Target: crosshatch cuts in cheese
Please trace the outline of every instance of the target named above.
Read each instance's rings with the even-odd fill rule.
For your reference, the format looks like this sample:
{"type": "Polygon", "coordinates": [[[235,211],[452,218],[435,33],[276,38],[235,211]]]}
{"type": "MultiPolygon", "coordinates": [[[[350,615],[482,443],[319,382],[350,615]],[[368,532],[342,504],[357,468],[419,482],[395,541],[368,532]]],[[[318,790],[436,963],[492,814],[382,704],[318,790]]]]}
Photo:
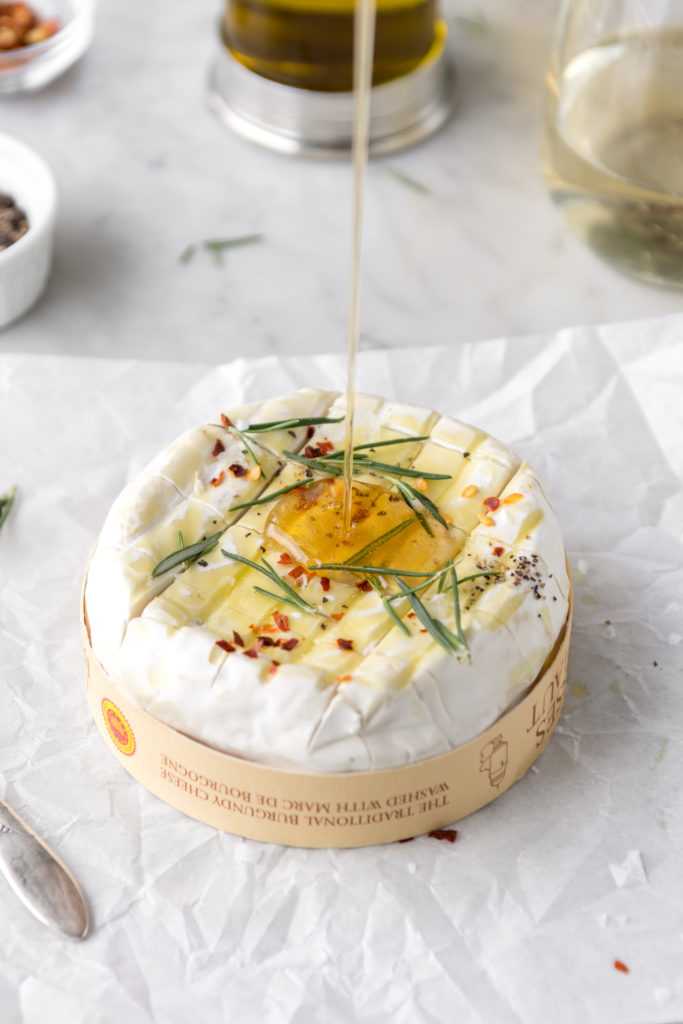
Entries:
{"type": "Polygon", "coordinates": [[[301,846],[352,846],[401,838],[449,823],[493,799],[526,771],[550,737],[563,701],[569,633],[570,583],[559,526],[543,487],[531,467],[487,433],[436,412],[371,396],[358,396],[354,416],[354,479],[349,530],[342,524],[345,396],[309,389],[251,406],[219,412],[214,421],[186,432],[123,490],[106,519],[85,576],[84,637],[91,706],[99,727],[126,768],[157,795],[197,818],[242,835],[301,846]],[[124,730],[136,751],[125,749],[124,730]]]}

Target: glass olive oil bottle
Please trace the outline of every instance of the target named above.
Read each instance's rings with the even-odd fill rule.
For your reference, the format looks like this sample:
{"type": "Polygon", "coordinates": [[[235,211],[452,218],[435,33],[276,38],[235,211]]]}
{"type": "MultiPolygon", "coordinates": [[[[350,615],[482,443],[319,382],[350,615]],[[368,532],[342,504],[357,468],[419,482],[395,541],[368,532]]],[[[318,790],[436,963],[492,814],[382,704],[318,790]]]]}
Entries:
{"type": "MultiPolygon", "coordinates": [[[[283,84],[321,92],[350,92],[352,87],[354,0],[228,0],[222,23],[222,40],[237,60],[257,74],[283,84]]],[[[401,77],[415,70],[443,40],[445,28],[437,14],[437,0],[377,0],[373,85],[379,85],[401,77]]]]}

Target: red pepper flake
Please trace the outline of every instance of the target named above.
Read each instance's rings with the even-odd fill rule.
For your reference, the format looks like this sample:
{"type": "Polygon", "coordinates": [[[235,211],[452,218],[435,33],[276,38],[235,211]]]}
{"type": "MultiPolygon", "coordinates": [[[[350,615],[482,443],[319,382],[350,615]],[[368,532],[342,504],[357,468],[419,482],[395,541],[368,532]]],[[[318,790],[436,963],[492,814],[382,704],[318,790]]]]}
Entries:
{"type": "Polygon", "coordinates": [[[350,674],[346,674],[336,678],[336,681],[340,683],[343,682],[350,681],[352,677],[351,676],[350,674]]]}
{"type": "Polygon", "coordinates": [[[226,428],[232,427],[232,421],[222,412],[220,416],[222,425],[226,428]]]}
{"type": "Polygon", "coordinates": [[[306,435],[307,439],[309,439],[314,435],[315,431],[314,427],[310,424],[307,429],[306,435]]]}
{"type": "Polygon", "coordinates": [[[457,831],[453,829],[439,829],[428,832],[428,836],[439,840],[444,840],[454,844],[457,837],[457,831]]]}
{"type": "Polygon", "coordinates": [[[501,503],[499,498],[495,496],[491,496],[484,499],[483,505],[491,511],[498,509],[501,503]]]}
{"type": "Polygon", "coordinates": [[[214,445],[212,452],[212,456],[216,457],[220,454],[225,451],[225,446],[223,442],[219,439],[217,439],[214,445]]]}
{"type": "Polygon", "coordinates": [[[338,638],[337,643],[338,647],[342,650],[353,650],[353,641],[346,639],[338,638]]]}
{"type": "Polygon", "coordinates": [[[278,559],[279,564],[287,565],[292,564],[292,558],[290,554],[286,551],[281,553],[278,559]]]}
{"type": "Polygon", "coordinates": [[[223,639],[219,639],[221,640],[216,641],[216,646],[229,653],[233,653],[236,649],[234,645],[223,639]]]}
{"type": "Polygon", "coordinates": [[[503,555],[504,553],[504,547],[500,546],[497,546],[493,548],[493,554],[498,557],[503,555]]]}
{"type": "Polygon", "coordinates": [[[304,566],[298,565],[293,568],[293,569],[289,571],[288,575],[296,580],[305,572],[304,566]]]}
{"type": "Polygon", "coordinates": [[[626,974],[631,973],[629,969],[620,959],[615,959],[614,964],[614,968],[619,971],[626,974]]]}
{"type": "Polygon", "coordinates": [[[240,647],[244,647],[244,642],[242,638],[239,633],[235,630],[233,630],[233,642],[240,647]]]}
{"type": "Polygon", "coordinates": [[[225,476],[225,472],[221,470],[221,472],[211,479],[210,482],[213,487],[218,487],[222,483],[225,476]]]}
{"type": "Polygon", "coordinates": [[[289,621],[287,615],[284,614],[278,611],[274,611],[273,616],[274,622],[278,629],[285,632],[289,631],[289,621]]]}
{"type": "Polygon", "coordinates": [[[256,658],[263,644],[262,640],[259,637],[251,647],[243,652],[245,656],[252,658],[256,658]]]}
{"type": "Polygon", "coordinates": [[[318,447],[323,455],[327,454],[334,450],[334,444],[327,438],[321,442],[318,447]]]}
{"type": "Polygon", "coordinates": [[[275,646],[275,640],[270,636],[264,636],[258,635],[257,640],[261,642],[262,646],[267,647],[271,646],[275,646]]]}
{"type": "Polygon", "coordinates": [[[277,626],[269,624],[265,624],[260,627],[262,633],[273,633],[277,631],[277,626]]]}
{"type": "Polygon", "coordinates": [[[412,612],[407,613],[406,617],[409,618],[414,618],[416,617],[416,613],[414,611],[410,611],[412,612]]]}
{"type": "Polygon", "coordinates": [[[420,633],[426,633],[428,632],[426,628],[424,628],[419,630],[420,633]]]}
{"type": "Polygon", "coordinates": [[[330,590],[331,582],[328,577],[322,576],[320,580],[323,591],[327,592],[330,590]]]}
{"type": "Polygon", "coordinates": [[[397,841],[400,843],[406,843],[414,841],[414,837],[408,837],[397,841]]]}
{"type": "Polygon", "coordinates": [[[335,613],[331,613],[331,617],[337,621],[341,621],[341,620],[344,616],[345,612],[339,612],[335,613]]]}
{"type": "Polygon", "coordinates": [[[234,463],[229,466],[230,472],[236,477],[242,477],[246,475],[248,471],[246,467],[242,465],[234,463]]]}
{"type": "Polygon", "coordinates": [[[357,588],[363,592],[369,592],[373,588],[368,580],[364,580],[356,584],[357,588]]]}
{"type": "Polygon", "coordinates": [[[269,675],[274,675],[277,671],[281,662],[275,660],[271,660],[271,666],[268,671],[269,671],[269,675]]]}
{"type": "Polygon", "coordinates": [[[293,638],[281,643],[281,649],[288,651],[292,651],[298,645],[299,641],[297,638],[293,638]]]}

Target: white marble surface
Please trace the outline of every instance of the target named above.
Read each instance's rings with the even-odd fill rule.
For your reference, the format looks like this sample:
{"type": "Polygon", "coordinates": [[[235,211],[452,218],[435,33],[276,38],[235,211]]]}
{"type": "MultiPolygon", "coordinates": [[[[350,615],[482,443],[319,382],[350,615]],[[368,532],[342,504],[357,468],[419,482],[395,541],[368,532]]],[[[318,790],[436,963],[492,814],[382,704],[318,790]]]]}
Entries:
{"type": "MultiPolygon", "coordinates": [[[[218,0],[179,4],[122,0],[99,6],[95,42],[81,64],[49,88],[32,96],[1,101],[1,126],[36,148],[54,168],[60,191],[56,262],[46,296],[26,318],[0,333],[0,353],[25,352],[222,362],[237,356],[342,350],[345,342],[350,176],[348,164],[316,163],[273,155],[233,136],[213,117],[206,104],[206,73],[214,45],[218,0]],[[263,231],[264,242],[229,254],[219,269],[205,255],[181,266],[177,256],[193,240],[263,231]]],[[[575,241],[546,196],[538,165],[543,83],[556,5],[545,0],[447,0],[460,76],[457,114],[438,136],[412,150],[372,164],[368,184],[362,343],[367,347],[446,343],[548,331],[568,324],[612,321],[676,312],[683,307],[683,293],[656,289],[618,275],[575,241]],[[412,191],[386,173],[388,161],[431,188],[429,197],[412,191]],[[462,19],[471,15],[486,18],[486,31],[472,31],[462,19]]]]}

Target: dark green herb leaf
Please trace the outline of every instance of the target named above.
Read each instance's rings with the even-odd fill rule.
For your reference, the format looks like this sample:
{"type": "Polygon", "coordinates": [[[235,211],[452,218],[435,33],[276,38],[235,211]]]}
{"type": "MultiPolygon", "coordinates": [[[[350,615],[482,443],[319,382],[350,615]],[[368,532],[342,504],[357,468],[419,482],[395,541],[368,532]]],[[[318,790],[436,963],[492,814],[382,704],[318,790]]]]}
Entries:
{"type": "Polygon", "coordinates": [[[389,164],[385,164],[386,171],[399,181],[416,191],[424,195],[431,195],[430,189],[398,168],[389,164]]]}
{"type": "Polygon", "coordinates": [[[370,577],[369,582],[373,588],[380,597],[384,608],[388,615],[395,623],[406,635],[410,635],[410,628],[403,622],[389,602],[382,593],[381,589],[376,579],[370,577]]]}
{"type": "Polygon", "coordinates": [[[317,459],[309,458],[298,455],[289,451],[283,451],[283,456],[289,460],[329,476],[333,476],[337,477],[343,474],[343,467],[334,463],[330,464],[317,459]]]}
{"type": "Polygon", "coordinates": [[[227,511],[234,511],[270,502],[288,492],[293,490],[306,488],[317,482],[316,480],[301,480],[262,497],[246,502],[231,506],[227,511]]]}
{"type": "Polygon", "coordinates": [[[0,527],[3,525],[8,516],[16,495],[16,486],[12,486],[10,490],[0,497],[0,527]]]}
{"type": "Polygon", "coordinates": [[[177,550],[164,558],[152,569],[151,576],[155,578],[176,567],[185,563],[190,564],[197,559],[214,548],[218,543],[224,531],[220,531],[200,541],[177,550]]]}
{"type": "MultiPolygon", "coordinates": [[[[296,591],[283,580],[266,560],[262,559],[264,565],[260,565],[245,557],[235,553],[231,553],[221,549],[223,555],[233,560],[238,561],[254,569],[264,575],[278,586],[287,598],[286,603],[290,604],[294,602],[296,607],[312,614],[319,614],[316,609],[298,595],[296,591]]],[[[276,595],[275,600],[281,600],[276,595]]],[[[268,592],[271,597],[275,596],[268,592]]]]}
{"type": "Polygon", "coordinates": [[[371,470],[389,476],[416,478],[439,480],[452,479],[451,475],[423,472],[419,470],[400,467],[368,460],[363,462],[363,471],[371,470]]]}
{"type": "Polygon", "coordinates": [[[343,421],[344,416],[336,418],[320,417],[297,418],[253,424],[248,425],[244,430],[245,433],[262,433],[276,430],[295,429],[319,424],[338,423],[343,421]]]}
{"type": "Polygon", "coordinates": [[[448,630],[442,622],[432,617],[427,609],[415,594],[411,593],[399,577],[395,576],[394,578],[397,585],[409,602],[413,611],[436,642],[450,654],[454,654],[466,647],[461,640],[448,630]]]}
{"type": "Polygon", "coordinates": [[[180,264],[187,264],[193,257],[196,251],[196,244],[189,244],[183,251],[180,255],[179,260],[180,264]]]}
{"type": "Polygon", "coordinates": [[[202,244],[212,255],[217,264],[222,264],[222,255],[225,250],[258,242],[260,242],[264,239],[264,235],[259,233],[220,239],[211,239],[203,241],[202,244]]]}
{"type": "Polygon", "coordinates": [[[342,563],[342,567],[346,567],[349,564],[356,564],[366,556],[374,551],[385,543],[392,539],[409,526],[415,521],[411,518],[404,521],[376,538],[363,548],[352,555],[346,562],[342,563]]]}
{"type": "Polygon", "coordinates": [[[409,508],[413,511],[421,525],[428,535],[433,537],[433,532],[428,523],[425,517],[420,510],[414,507],[411,501],[415,500],[414,495],[418,493],[398,479],[394,482],[401,496],[409,508]]]}

